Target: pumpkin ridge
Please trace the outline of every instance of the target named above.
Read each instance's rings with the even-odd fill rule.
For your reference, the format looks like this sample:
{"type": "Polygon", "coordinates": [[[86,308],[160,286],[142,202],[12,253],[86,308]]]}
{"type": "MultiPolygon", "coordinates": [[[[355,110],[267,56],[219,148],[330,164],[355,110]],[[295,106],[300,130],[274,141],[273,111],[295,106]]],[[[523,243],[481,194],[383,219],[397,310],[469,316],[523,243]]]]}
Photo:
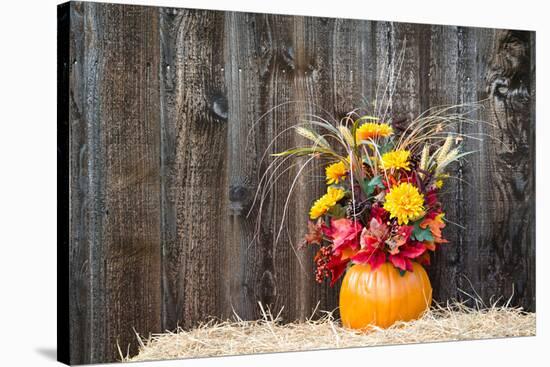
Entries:
{"type": "Polygon", "coordinates": [[[389,296],[388,315],[388,322],[391,322],[392,319],[394,319],[394,304],[396,301],[393,292],[394,285],[393,284],[393,280],[390,275],[390,271],[392,271],[391,266],[387,266],[386,269],[386,278],[389,279],[388,284],[388,292],[387,292],[389,296]]]}

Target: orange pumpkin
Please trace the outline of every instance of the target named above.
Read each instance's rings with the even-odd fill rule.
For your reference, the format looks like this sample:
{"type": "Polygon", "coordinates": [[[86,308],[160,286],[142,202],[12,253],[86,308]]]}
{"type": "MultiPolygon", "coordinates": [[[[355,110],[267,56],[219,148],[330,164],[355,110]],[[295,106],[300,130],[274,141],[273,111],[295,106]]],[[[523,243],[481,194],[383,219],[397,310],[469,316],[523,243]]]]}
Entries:
{"type": "Polygon", "coordinates": [[[418,318],[429,308],[432,298],[432,289],[430,281],[426,272],[420,264],[413,262],[413,272],[408,271],[403,275],[391,264],[386,262],[373,272],[369,265],[357,264],[348,269],[343,281],[340,292],[340,313],[342,322],[345,327],[356,329],[363,329],[373,325],[383,328],[389,327],[397,321],[408,321],[418,318]]]}

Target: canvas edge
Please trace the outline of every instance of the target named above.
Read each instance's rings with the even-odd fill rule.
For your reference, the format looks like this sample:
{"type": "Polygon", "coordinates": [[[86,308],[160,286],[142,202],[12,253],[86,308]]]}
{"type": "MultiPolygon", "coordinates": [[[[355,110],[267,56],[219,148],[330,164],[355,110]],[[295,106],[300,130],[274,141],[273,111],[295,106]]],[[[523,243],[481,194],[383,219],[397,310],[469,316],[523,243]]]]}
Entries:
{"type": "Polygon", "coordinates": [[[65,2],[57,6],[57,360],[62,363],[70,365],[70,336],[69,299],[69,154],[69,68],[70,46],[70,14],[71,2],[65,2]]]}

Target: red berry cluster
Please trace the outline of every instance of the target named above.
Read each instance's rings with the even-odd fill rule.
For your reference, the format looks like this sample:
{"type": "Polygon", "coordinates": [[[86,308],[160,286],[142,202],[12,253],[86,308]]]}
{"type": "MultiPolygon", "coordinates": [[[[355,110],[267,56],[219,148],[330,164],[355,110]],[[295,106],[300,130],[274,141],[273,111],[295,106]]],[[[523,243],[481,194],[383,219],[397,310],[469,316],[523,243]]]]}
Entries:
{"type": "Polygon", "coordinates": [[[332,252],[330,248],[324,246],[320,248],[315,257],[316,270],[315,273],[315,278],[318,283],[322,283],[325,277],[330,277],[331,273],[327,265],[329,263],[332,252]]]}

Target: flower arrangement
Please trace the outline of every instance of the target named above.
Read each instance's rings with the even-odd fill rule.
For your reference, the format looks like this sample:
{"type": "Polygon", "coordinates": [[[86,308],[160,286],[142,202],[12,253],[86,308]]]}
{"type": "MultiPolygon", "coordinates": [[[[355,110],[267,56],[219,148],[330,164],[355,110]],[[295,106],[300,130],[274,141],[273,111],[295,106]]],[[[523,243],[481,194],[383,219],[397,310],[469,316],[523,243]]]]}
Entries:
{"type": "Polygon", "coordinates": [[[444,131],[448,126],[464,118],[461,114],[448,114],[449,108],[443,108],[414,119],[406,128],[397,123],[385,122],[374,116],[362,115],[352,112],[336,124],[324,120],[313,121],[293,127],[296,132],[310,143],[273,155],[277,157],[304,156],[321,161],[324,166],[326,181],[326,193],[316,200],[310,207],[308,229],[303,244],[319,246],[314,260],[316,265],[316,280],[320,282],[330,277],[332,286],[344,273],[350,264],[368,264],[373,271],[385,263],[391,263],[402,275],[413,270],[413,261],[425,266],[430,263],[430,253],[437,250],[440,245],[448,242],[443,236],[442,231],[446,225],[445,213],[439,198],[440,191],[450,177],[446,170],[450,164],[470,153],[461,151],[460,144],[462,136],[444,131]]]}

